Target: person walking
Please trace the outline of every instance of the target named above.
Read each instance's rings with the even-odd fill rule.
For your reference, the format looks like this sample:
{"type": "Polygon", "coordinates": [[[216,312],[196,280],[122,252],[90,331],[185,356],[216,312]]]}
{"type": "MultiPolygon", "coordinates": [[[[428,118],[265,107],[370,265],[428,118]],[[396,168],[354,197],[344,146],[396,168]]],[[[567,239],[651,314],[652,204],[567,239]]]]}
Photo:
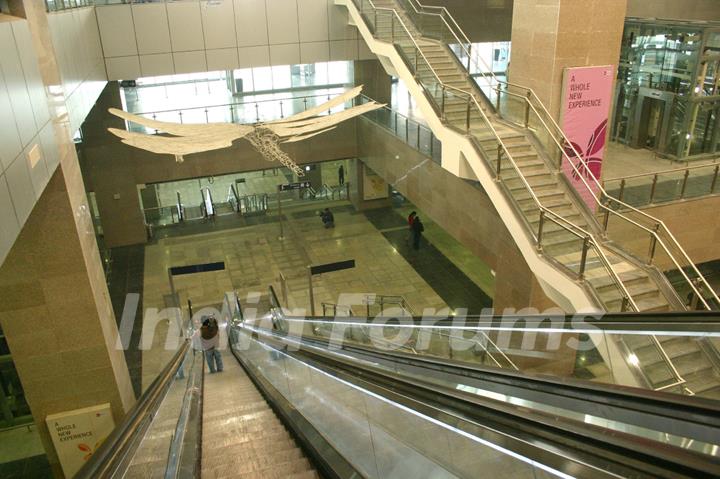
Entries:
{"type": "Polygon", "coordinates": [[[223,371],[223,363],[220,351],[219,350],[219,329],[217,321],[214,316],[208,316],[202,318],[202,325],[200,329],[201,343],[210,372],[210,373],[221,372],[223,371]]]}
{"type": "Polygon", "coordinates": [[[412,211],[407,218],[408,230],[408,235],[406,238],[406,245],[409,245],[413,238],[414,233],[413,232],[413,224],[414,220],[417,215],[416,211],[412,211]]]}
{"type": "Polygon", "coordinates": [[[413,221],[412,225],[413,243],[413,247],[415,250],[419,250],[421,237],[424,230],[424,226],[419,216],[416,215],[413,221]]]}
{"type": "Polygon", "coordinates": [[[343,165],[340,165],[339,169],[338,170],[338,177],[339,185],[344,185],[345,181],[345,170],[343,165]]]}

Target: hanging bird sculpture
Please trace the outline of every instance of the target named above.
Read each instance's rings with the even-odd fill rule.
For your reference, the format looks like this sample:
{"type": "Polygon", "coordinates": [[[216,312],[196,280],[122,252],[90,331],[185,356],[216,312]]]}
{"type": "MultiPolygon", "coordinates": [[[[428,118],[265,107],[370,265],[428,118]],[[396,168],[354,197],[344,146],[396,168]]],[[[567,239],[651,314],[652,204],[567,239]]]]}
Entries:
{"type": "Polygon", "coordinates": [[[372,101],[346,109],[337,113],[329,114],[331,109],[352,100],[362,92],[361,85],[323,104],[287,118],[269,122],[243,125],[231,123],[181,124],[152,120],[113,108],[109,109],[110,113],[123,119],[172,136],[142,134],[114,128],[107,129],[113,134],[121,138],[125,144],[155,153],[174,155],[177,162],[183,162],[185,155],[230,147],[235,140],[245,138],[267,161],[277,161],[291,170],[299,176],[304,176],[303,170],[280,148],[279,144],[301,141],[334,129],[341,122],[386,106],[372,101]]]}

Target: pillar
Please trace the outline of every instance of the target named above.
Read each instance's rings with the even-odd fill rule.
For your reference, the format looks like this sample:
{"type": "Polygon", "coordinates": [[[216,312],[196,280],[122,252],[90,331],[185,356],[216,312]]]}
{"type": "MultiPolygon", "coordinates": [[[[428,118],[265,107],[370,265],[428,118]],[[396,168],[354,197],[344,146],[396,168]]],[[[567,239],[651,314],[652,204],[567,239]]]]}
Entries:
{"type": "Polygon", "coordinates": [[[4,263],[0,267],[0,320],[30,408],[53,469],[58,473],[59,466],[45,421],[46,415],[104,403],[111,403],[115,422],[119,422],[135,401],[123,350],[116,348],[117,329],[90,217],[84,200],[76,209],[72,196],[84,195],[81,178],[67,175],[64,168],[58,168],[38,201],[4,263]]]}
{"type": "Polygon", "coordinates": [[[620,57],[620,49],[627,8],[627,0],[515,0],[513,8],[512,39],[512,54],[508,80],[514,83],[532,88],[555,118],[559,118],[562,90],[563,70],[570,67],[617,65],[620,57]]]}

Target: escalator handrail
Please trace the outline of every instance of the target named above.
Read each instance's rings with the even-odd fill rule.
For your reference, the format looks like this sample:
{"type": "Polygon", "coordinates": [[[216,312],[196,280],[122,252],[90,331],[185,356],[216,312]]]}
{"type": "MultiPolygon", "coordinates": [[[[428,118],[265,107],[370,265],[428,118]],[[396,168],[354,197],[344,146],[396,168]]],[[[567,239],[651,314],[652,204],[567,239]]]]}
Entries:
{"type": "Polygon", "coordinates": [[[152,418],[160,406],[168,390],[191,347],[190,339],[186,339],[170,361],[142,395],[120,423],[106,439],[100,447],[75,475],[73,479],[93,479],[111,477],[130,453],[136,440],[146,425],[145,422],[152,418]]]}

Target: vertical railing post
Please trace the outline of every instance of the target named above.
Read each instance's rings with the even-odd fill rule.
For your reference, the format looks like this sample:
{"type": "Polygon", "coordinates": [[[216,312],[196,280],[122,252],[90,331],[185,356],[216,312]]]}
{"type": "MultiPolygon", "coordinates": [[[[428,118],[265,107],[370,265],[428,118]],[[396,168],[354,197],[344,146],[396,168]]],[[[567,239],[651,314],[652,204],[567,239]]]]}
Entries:
{"type": "Polygon", "coordinates": [[[623,296],[622,302],[621,304],[621,308],[620,312],[624,312],[628,309],[629,303],[628,297],[627,296],[623,296]]]}
{"type": "Polygon", "coordinates": [[[720,171],[720,165],[719,165],[715,167],[713,179],[711,185],[710,194],[714,194],[716,188],[718,177],[718,175],[720,171]]]}
{"type": "Polygon", "coordinates": [[[680,198],[681,199],[683,199],[685,195],[689,176],[690,175],[690,171],[688,168],[685,172],[681,189],[680,198]]]}
{"type": "Polygon", "coordinates": [[[529,128],[530,112],[530,94],[528,91],[525,106],[525,111],[524,124],[525,128],[529,128]]]}
{"type": "Polygon", "coordinates": [[[259,112],[259,107],[258,103],[255,103],[256,117],[256,121],[258,122],[260,121],[259,112]]]}
{"type": "Polygon", "coordinates": [[[394,116],[395,121],[394,124],[395,124],[394,128],[394,132],[397,137],[398,135],[398,113],[399,112],[395,111],[394,116]]]}
{"type": "Polygon", "coordinates": [[[445,110],[446,88],[444,84],[442,84],[441,89],[442,96],[441,103],[441,117],[444,121],[446,118],[445,110]]]}
{"type": "Polygon", "coordinates": [[[583,240],[583,244],[580,263],[579,268],[579,280],[583,281],[584,279],[586,268],[587,258],[589,246],[589,237],[585,236],[583,240]]]}
{"type": "Polygon", "coordinates": [[[209,123],[209,115],[208,110],[206,107],[204,110],[206,118],[206,123],[209,123]]]}
{"type": "Polygon", "coordinates": [[[417,123],[417,148],[420,152],[421,146],[421,127],[419,123],[417,123]]]}
{"type": "Polygon", "coordinates": [[[468,73],[472,74],[472,72],[470,70],[471,66],[472,48],[472,44],[468,44],[468,56],[467,67],[468,73]]]}
{"type": "Polygon", "coordinates": [[[498,83],[498,84],[496,88],[496,113],[501,117],[502,117],[500,109],[501,101],[501,84],[498,83]]]}
{"type": "Polygon", "coordinates": [[[622,179],[620,185],[620,190],[618,196],[618,200],[621,201],[623,200],[626,183],[626,179],[622,179]]]}
{"type": "Polygon", "coordinates": [[[419,59],[419,49],[417,48],[415,48],[415,66],[414,77],[417,79],[419,75],[418,71],[419,59]]]}
{"type": "Polygon", "coordinates": [[[280,117],[283,118],[284,118],[284,114],[283,103],[282,101],[279,102],[280,110],[280,117]]]}
{"type": "Polygon", "coordinates": [[[545,210],[540,210],[540,211],[537,240],[537,247],[538,251],[542,251],[542,240],[544,227],[545,217],[545,210]]]}
{"type": "Polygon", "coordinates": [[[609,223],[610,212],[610,208],[609,204],[607,204],[605,210],[603,220],[603,231],[606,235],[607,234],[609,223]]]}
{"type": "Polygon", "coordinates": [[[652,265],[653,263],[656,250],[657,242],[657,232],[659,229],[659,224],[655,224],[654,230],[651,234],[648,255],[648,265],[652,265]]]}
{"type": "Polygon", "coordinates": [[[652,182],[650,194],[649,202],[651,205],[654,201],[658,179],[658,174],[655,174],[652,182]]]}
{"type": "Polygon", "coordinates": [[[179,111],[179,116],[180,122],[182,125],[183,121],[182,116],[182,111],[179,111]]]}
{"type": "Polygon", "coordinates": [[[468,98],[467,110],[466,115],[466,130],[468,134],[470,133],[471,125],[471,113],[472,103],[471,98],[468,98]]]}
{"type": "Polygon", "coordinates": [[[405,141],[409,146],[409,118],[405,117],[405,141]]]}
{"type": "Polygon", "coordinates": [[[499,180],[501,179],[502,157],[503,150],[502,148],[502,144],[499,143],[497,149],[497,156],[496,175],[496,179],[499,180]]]}

